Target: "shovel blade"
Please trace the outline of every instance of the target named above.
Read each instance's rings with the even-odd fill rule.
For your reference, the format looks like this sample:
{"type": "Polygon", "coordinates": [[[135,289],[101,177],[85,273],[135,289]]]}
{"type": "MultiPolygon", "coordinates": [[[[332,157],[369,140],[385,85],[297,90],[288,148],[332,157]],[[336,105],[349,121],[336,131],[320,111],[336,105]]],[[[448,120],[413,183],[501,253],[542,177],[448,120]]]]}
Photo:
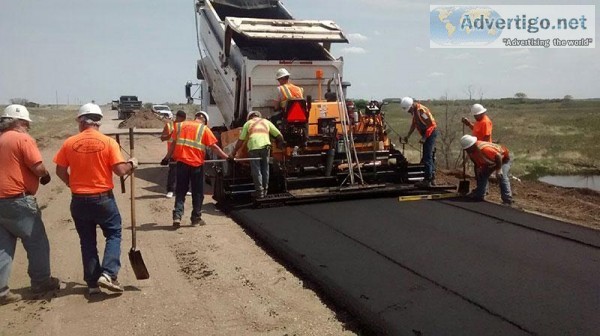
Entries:
{"type": "Polygon", "coordinates": [[[458,192],[460,194],[461,194],[465,195],[469,193],[470,189],[470,181],[466,180],[462,180],[464,181],[459,181],[458,192]]]}
{"type": "Polygon", "coordinates": [[[141,280],[149,279],[149,273],[142,258],[141,251],[132,248],[129,252],[129,257],[132,268],[136,277],[136,279],[141,280]]]}

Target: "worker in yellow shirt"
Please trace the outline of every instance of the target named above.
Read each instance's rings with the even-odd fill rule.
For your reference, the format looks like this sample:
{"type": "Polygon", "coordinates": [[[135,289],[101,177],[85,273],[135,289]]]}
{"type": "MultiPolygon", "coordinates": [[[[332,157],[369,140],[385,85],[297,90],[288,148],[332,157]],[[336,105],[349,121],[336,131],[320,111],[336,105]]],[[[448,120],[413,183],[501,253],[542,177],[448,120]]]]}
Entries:
{"type": "Polygon", "coordinates": [[[231,157],[235,157],[237,151],[241,148],[245,141],[247,141],[248,153],[249,158],[260,158],[260,160],[254,160],[250,162],[251,172],[255,188],[255,197],[260,198],[265,197],[268,191],[269,177],[269,164],[268,159],[270,155],[271,145],[271,136],[277,140],[281,147],[285,147],[285,142],[281,133],[269,120],[262,118],[260,111],[252,111],[248,114],[247,121],[244,125],[231,157]]]}

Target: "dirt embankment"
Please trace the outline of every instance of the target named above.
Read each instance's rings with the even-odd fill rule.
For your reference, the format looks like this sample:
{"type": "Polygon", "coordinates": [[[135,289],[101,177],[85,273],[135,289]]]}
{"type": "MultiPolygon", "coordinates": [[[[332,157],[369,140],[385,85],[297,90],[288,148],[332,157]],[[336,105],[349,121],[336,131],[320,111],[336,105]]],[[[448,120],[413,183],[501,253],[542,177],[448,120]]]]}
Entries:
{"type": "Polygon", "coordinates": [[[126,120],[122,121],[118,126],[120,128],[163,128],[166,121],[158,116],[150,110],[144,109],[137,112],[131,117],[126,120]]]}

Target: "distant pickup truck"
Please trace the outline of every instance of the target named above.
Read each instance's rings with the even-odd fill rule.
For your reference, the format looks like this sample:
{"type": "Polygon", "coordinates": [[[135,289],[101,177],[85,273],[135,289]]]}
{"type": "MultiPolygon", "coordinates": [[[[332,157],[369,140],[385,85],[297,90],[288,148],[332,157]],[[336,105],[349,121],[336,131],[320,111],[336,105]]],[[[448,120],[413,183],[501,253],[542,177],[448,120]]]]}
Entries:
{"type": "Polygon", "coordinates": [[[137,96],[120,96],[118,103],[118,119],[125,120],[132,116],[135,112],[140,110],[142,107],[142,101],[138,100],[137,96]]]}

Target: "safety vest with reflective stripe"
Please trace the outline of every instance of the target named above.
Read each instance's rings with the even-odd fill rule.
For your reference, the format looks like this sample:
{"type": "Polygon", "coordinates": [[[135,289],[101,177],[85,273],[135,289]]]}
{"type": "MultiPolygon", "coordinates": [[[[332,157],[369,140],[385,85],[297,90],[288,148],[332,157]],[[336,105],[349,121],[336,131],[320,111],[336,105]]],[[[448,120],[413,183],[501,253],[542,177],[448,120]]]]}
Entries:
{"type": "Polygon", "coordinates": [[[294,99],[303,98],[303,88],[300,87],[290,83],[286,84],[281,85],[278,87],[280,94],[281,98],[280,104],[281,108],[285,108],[288,99],[294,99]]]}
{"type": "Polygon", "coordinates": [[[492,167],[496,165],[495,158],[497,154],[501,154],[503,163],[509,159],[509,150],[504,146],[488,142],[481,141],[477,141],[473,151],[469,153],[470,157],[475,163],[476,167],[492,167]]]}
{"type": "Polygon", "coordinates": [[[195,167],[202,165],[204,161],[206,146],[201,142],[205,131],[205,125],[197,121],[186,121],[174,124],[175,140],[175,148],[173,154],[173,159],[176,161],[182,162],[195,167]]]}
{"type": "Polygon", "coordinates": [[[174,123],[172,122],[168,122],[166,125],[167,131],[170,137],[169,138],[166,142],[167,142],[167,150],[169,150],[172,142],[172,138],[171,136],[173,132],[174,128],[174,123]]]}
{"type": "Polygon", "coordinates": [[[422,137],[429,137],[433,132],[437,126],[434,118],[428,108],[421,104],[417,103],[416,110],[413,114],[413,123],[418,131],[422,137]],[[424,119],[421,114],[425,114],[431,121],[431,126],[428,127],[424,119]]]}

